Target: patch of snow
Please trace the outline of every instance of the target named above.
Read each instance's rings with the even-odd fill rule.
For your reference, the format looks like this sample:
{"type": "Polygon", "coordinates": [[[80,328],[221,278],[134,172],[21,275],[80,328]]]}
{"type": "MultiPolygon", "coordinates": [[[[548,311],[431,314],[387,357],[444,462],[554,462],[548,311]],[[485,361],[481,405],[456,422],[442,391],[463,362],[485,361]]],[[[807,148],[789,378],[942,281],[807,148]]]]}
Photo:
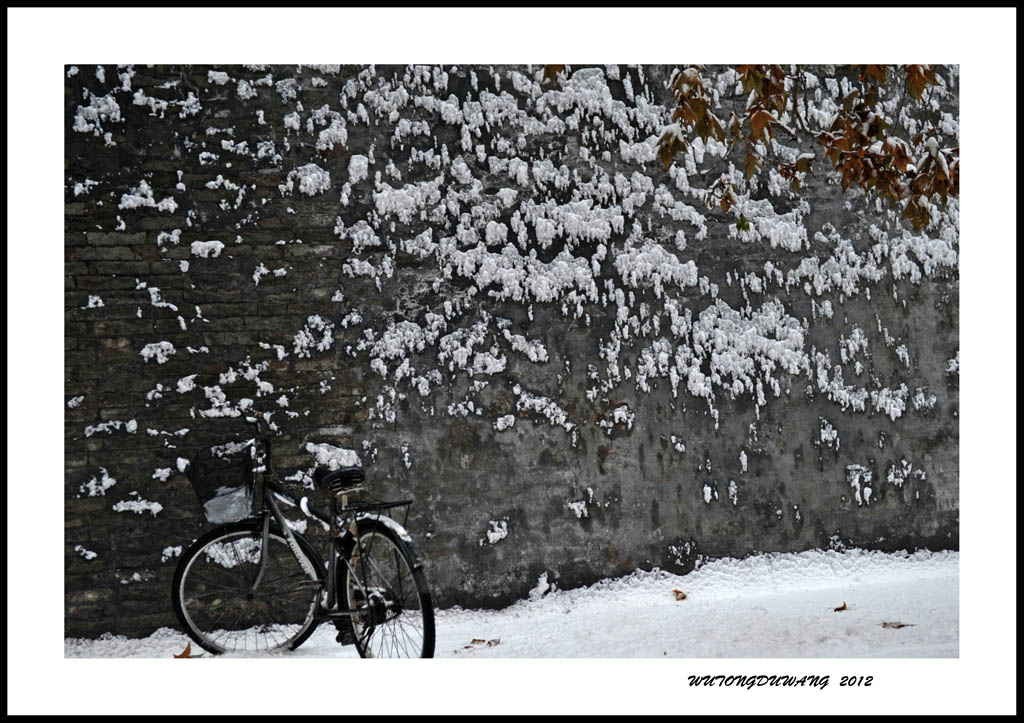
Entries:
{"type": "Polygon", "coordinates": [[[338,447],[324,443],[317,444],[307,443],[304,450],[313,455],[317,466],[324,466],[331,470],[335,470],[344,467],[361,466],[360,458],[354,450],[338,447]]]}

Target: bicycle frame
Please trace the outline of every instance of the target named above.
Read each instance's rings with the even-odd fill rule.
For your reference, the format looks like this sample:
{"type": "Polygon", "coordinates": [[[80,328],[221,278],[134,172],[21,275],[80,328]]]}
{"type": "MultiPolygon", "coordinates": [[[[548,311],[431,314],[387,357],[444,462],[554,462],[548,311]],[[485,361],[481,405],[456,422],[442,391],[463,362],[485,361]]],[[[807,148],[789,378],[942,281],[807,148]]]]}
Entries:
{"type": "Polygon", "coordinates": [[[380,511],[405,505],[407,514],[411,500],[363,505],[353,509],[348,508],[346,496],[342,496],[342,505],[339,511],[337,498],[332,496],[330,513],[323,512],[309,503],[307,496],[297,499],[282,486],[267,476],[270,457],[270,440],[262,435],[262,424],[257,416],[245,420],[256,425],[256,434],[252,444],[254,498],[262,502],[257,514],[262,531],[261,556],[251,592],[255,593],[262,579],[267,563],[266,552],[268,548],[271,516],[275,520],[289,548],[310,580],[317,583],[321,582],[316,570],[303,553],[297,540],[301,535],[292,530],[276,501],[297,507],[307,516],[320,522],[329,532],[329,542],[326,588],[326,599],[322,595],[318,607],[319,617],[357,617],[362,611],[352,609],[338,609],[337,566],[339,557],[350,572],[348,577],[358,583],[364,600],[370,597],[347,557],[342,554],[357,537],[357,524],[362,519],[372,519],[391,528],[406,545],[413,569],[423,566],[417,547],[403,527],[390,517],[381,515],[380,511]],[[368,514],[367,510],[377,510],[377,514],[368,514]]]}
{"type": "MultiPolygon", "coordinates": [[[[265,478],[262,482],[262,509],[258,512],[263,536],[261,550],[268,550],[271,517],[275,520],[291,551],[311,580],[320,583],[320,578],[301,550],[297,539],[303,536],[291,529],[277,503],[278,499],[288,505],[297,507],[308,517],[315,519],[327,528],[330,538],[329,552],[325,585],[326,598],[321,598],[321,616],[330,618],[358,616],[363,610],[339,608],[337,577],[339,559],[349,569],[349,578],[357,582],[365,599],[369,598],[369,592],[363,588],[360,576],[356,574],[349,559],[341,553],[356,539],[358,521],[365,519],[375,520],[395,530],[406,543],[410,553],[413,568],[421,567],[422,563],[418,550],[401,525],[391,518],[380,514],[366,513],[367,509],[381,510],[410,505],[410,500],[370,505],[349,510],[345,496],[339,510],[337,498],[332,498],[331,513],[326,513],[313,506],[305,496],[297,499],[279,484],[265,478]]],[[[266,557],[262,553],[252,591],[258,589],[266,564],[266,557]]]]}

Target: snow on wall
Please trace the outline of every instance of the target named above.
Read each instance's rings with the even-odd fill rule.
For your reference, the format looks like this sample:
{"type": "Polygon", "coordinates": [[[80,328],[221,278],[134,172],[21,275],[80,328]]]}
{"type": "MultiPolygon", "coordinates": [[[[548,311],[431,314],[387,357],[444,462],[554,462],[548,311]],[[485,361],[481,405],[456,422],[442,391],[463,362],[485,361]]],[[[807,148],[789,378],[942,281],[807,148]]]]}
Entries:
{"type": "MultiPolygon", "coordinates": [[[[106,73],[66,74],[66,445],[69,582],[69,626],[90,631],[88,591],[115,585],[110,602],[120,605],[127,582],[167,578],[175,560],[166,552],[195,538],[194,500],[182,473],[197,448],[248,433],[243,418],[258,413],[274,435],[274,460],[283,477],[308,487],[313,461],[343,463],[359,458],[385,494],[416,497],[410,528],[435,531],[421,541],[442,601],[477,603],[524,591],[562,559],[580,580],[646,564],[690,564],[702,554],[825,545],[836,533],[874,544],[904,504],[917,505],[912,527],[888,540],[947,540],[957,505],[958,204],[954,199],[925,232],[908,232],[896,214],[852,192],[842,194],[823,168],[798,196],[771,174],[746,186],[733,212],[707,207],[705,165],[742,180],[720,144],[696,142],[665,172],[656,156],[656,140],[670,119],[669,67],[574,67],[550,83],[538,67],[106,66],[106,73]],[[537,532],[543,524],[586,553],[575,558],[537,532]],[[101,506],[115,479],[141,495],[101,506]],[[78,578],[84,558],[72,545],[97,553],[78,578]],[[131,531],[103,545],[107,528],[131,531]],[[742,212],[750,230],[735,228],[742,212]]],[[[949,68],[946,87],[927,91],[954,114],[942,126],[955,141],[957,70],[949,68]]],[[[808,100],[807,118],[829,114],[839,90],[824,82],[808,100]]],[[[736,80],[728,68],[710,68],[709,87],[724,95],[736,80]]],[[[155,607],[122,624],[146,628],[162,612],[155,607]]],[[[778,153],[815,152],[776,139],[778,153]]]]}

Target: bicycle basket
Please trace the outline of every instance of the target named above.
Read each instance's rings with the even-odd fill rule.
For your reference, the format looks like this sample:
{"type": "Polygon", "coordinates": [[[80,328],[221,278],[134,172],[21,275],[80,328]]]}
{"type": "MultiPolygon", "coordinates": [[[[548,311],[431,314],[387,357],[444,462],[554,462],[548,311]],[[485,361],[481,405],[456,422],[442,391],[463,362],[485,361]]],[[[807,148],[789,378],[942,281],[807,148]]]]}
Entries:
{"type": "Polygon", "coordinates": [[[209,522],[219,524],[239,521],[251,516],[253,496],[252,483],[253,465],[251,455],[252,439],[239,442],[226,442],[202,449],[195,454],[188,468],[187,475],[209,522]]]}

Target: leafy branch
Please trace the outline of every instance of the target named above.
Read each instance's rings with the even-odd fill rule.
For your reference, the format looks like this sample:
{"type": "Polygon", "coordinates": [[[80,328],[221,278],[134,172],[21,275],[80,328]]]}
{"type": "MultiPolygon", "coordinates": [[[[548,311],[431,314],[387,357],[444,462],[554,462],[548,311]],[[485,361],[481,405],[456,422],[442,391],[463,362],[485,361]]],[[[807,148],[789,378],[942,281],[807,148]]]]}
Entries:
{"type": "MultiPolygon", "coordinates": [[[[796,141],[814,141],[824,147],[824,156],[839,175],[843,189],[855,187],[885,199],[919,230],[930,224],[933,198],[944,202],[959,195],[959,148],[939,148],[940,137],[932,124],[909,138],[899,137],[880,109],[880,97],[897,72],[884,65],[858,65],[843,67],[844,85],[851,88],[840,100],[840,108],[829,128],[813,131],[800,115],[797,93],[802,94],[807,108],[806,88],[799,73],[791,77],[778,65],[739,65],[734,67],[747,103],[740,115],[731,111],[727,122],[717,116],[702,76],[703,66],[685,66],[674,73],[669,83],[676,101],[671,124],[664,128],[658,142],[658,156],[667,170],[677,154],[686,152],[693,138],[724,143],[730,138],[726,157],[741,144],[744,150],[743,169],[747,180],[763,170],[765,156],[757,151],[759,142],[768,146],[779,128],[796,141]],[[791,99],[793,127],[786,123],[791,99]],[[792,100],[787,87],[794,89],[792,100]]],[[[908,65],[903,68],[905,90],[897,111],[896,123],[908,97],[921,106],[926,88],[942,84],[932,65],[908,65]]],[[[791,183],[794,192],[799,190],[803,176],[812,172],[813,153],[802,153],[793,162],[776,159],[778,173],[791,183]]],[[[707,200],[727,211],[735,204],[736,192],[732,184],[720,178],[712,186],[707,200]]]]}

